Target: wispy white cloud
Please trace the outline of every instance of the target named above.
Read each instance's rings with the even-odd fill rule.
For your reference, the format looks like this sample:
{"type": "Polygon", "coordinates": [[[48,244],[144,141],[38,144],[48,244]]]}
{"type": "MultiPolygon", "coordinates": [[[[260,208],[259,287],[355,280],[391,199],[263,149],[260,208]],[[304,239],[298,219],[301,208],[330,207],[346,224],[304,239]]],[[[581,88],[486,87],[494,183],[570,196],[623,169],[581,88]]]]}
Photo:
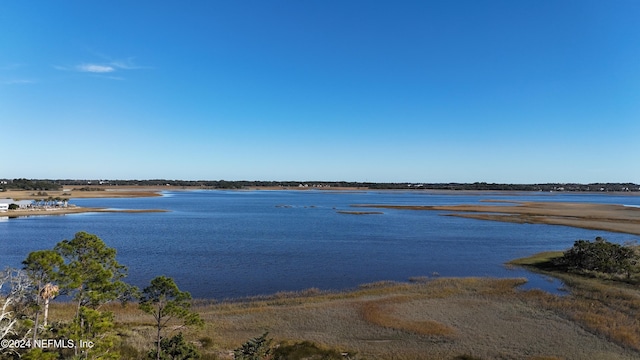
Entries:
{"type": "Polygon", "coordinates": [[[116,70],[117,69],[112,66],[108,65],[94,64],[82,64],[76,66],[76,70],[81,72],[98,73],[110,73],[116,71],[116,70]]]}
{"type": "MultiPolygon", "coordinates": [[[[128,58],[124,60],[114,60],[105,62],[85,63],[73,66],[64,66],[54,65],[53,67],[58,70],[65,71],[71,71],[85,73],[89,73],[99,75],[112,74],[124,71],[142,69],[143,67],[139,66],[134,63],[132,58],[128,58]]],[[[124,77],[120,76],[102,76],[105,78],[116,80],[124,80],[124,77]]]]}

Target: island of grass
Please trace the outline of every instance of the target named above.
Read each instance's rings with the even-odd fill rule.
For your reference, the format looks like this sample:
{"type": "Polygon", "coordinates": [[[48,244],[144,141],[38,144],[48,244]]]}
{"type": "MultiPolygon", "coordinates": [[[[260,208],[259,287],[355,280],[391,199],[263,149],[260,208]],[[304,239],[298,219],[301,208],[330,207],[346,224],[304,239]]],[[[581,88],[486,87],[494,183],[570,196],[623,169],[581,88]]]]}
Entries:
{"type": "Polygon", "coordinates": [[[512,260],[507,264],[526,267],[532,270],[547,272],[557,276],[572,274],[635,285],[640,284],[640,246],[633,244],[620,244],[612,243],[601,237],[596,237],[595,241],[577,240],[572,247],[566,251],[543,252],[528,257],[512,260]]]}

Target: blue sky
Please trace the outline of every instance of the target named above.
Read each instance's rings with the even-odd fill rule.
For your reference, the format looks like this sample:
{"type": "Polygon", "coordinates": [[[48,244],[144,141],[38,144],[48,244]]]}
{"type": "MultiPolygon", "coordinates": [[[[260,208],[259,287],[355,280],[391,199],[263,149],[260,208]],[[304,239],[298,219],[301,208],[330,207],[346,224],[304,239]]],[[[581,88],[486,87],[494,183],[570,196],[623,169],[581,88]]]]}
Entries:
{"type": "Polygon", "coordinates": [[[281,1],[3,1],[0,5],[0,134],[3,146],[0,178],[19,178],[294,180],[541,183],[546,182],[640,182],[640,25],[640,1],[592,1],[455,1],[281,1]]]}

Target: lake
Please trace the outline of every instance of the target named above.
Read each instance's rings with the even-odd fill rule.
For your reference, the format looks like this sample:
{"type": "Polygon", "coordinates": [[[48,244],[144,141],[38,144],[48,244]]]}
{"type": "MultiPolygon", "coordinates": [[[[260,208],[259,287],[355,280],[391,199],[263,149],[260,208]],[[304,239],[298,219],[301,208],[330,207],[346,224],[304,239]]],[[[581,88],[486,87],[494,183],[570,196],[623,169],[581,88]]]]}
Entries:
{"type": "Polygon", "coordinates": [[[503,265],[506,261],[543,251],[568,249],[576,239],[592,239],[601,236],[618,243],[640,240],[638,236],[560,226],[504,223],[443,216],[446,212],[383,209],[383,214],[358,215],[342,214],[338,210],[352,210],[352,204],[438,205],[475,204],[487,199],[506,200],[605,203],[640,206],[640,197],[602,194],[535,193],[446,193],[415,191],[234,191],[203,190],[164,192],[162,197],[121,199],[72,199],[71,203],[79,206],[124,209],[168,209],[166,213],[97,213],[19,218],[0,221],[0,266],[18,267],[30,251],[50,249],[59,241],[72,238],[78,230],[96,234],[109,246],[117,249],[119,262],[129,267],[128,282],[143,288],[156,275],[172,276],[180,288],[189,291],[194,297],[222,299],[313,288],[342,290],[356,287],[360,284],[384,280],[405,281],[414,276],[465,276],[528,277],[529,286],[555,292],[561,284],[521,269],[510,270],[503,265]]]}

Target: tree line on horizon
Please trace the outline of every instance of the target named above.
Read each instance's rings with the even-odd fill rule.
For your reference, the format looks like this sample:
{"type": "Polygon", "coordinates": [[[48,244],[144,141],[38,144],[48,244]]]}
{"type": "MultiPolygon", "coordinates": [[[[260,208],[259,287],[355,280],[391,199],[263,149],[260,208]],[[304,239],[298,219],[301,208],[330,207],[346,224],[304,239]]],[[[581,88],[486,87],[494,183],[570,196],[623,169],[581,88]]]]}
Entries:
{"type": "Polygon", "coordinates": [[[446,183],[383,182],[318,181],[250,181],[242,180],[238,181],[216,180],[173,180],[163,179],[129,180],[45,179],[22,179],[0,179],[0,191],[12,189],[41,191],[46,190],[61,190],[63,185],[72,186],[81,186],[85,188],[96,189],[101,185],[120,186],[162,186],[195,187],[209,189],[241,189],[255,187],[273,187],[296,188],[300,187],[315,188],[329,188],[333,187],[354,188],[364,188],[376,190],[391,190],[395,189],[410,190],[447,190],[462,191],[466,190],[483,191],[508,191],[579,192],[640,192],[640,185],[633,183],[591,183],[587,184],[573,183],[516,184],[506,183],[489,183],[485,182],[463,183],[452,182],[446,183]]]}

